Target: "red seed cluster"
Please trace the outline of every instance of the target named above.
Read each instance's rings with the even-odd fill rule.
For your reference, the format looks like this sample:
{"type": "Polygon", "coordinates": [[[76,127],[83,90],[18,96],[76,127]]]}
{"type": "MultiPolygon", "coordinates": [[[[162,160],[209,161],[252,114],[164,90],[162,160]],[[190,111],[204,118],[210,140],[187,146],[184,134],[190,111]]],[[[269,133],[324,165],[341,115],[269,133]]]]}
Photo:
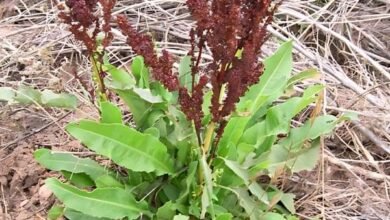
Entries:
{"type": "MultiPolygon", "coordinates": [[[[196,22],[196,27],[190,31],[191,48],[188,55],[192,57],[191,73],[192,77],[192,84],[190,89],[180,85],[177,73],[173,72],[173,60],[167,51],[163,49],[161,57],[155,53],[153,41],[149,36],[139,33],[131,24],[125,15],[119,15],[116,20],[118,27],[127,38],[127,42],[137,54],[143,56],[146,64],[151,68],[152,76],[159,81],[170,91],[178,91],[181,108],[189,120],[193,121],[199,137],[203,115],[202,107],[205,85],[211,83],[213,93],[210,108],[212,115],[212,119],[218,126],[216,141],[218,141],[226,124],[226,119],[235,109],[235,105],[252,84],[257,83],[264,69],[263,65],[258,59],[262,46],[267,38],[266,27],[271,23],[275,11],[281,0],[277,2],[270,0],[187,0],[186,3],[193,18],[196,22]],[[204,68],[200,68],[202,50],[207,46],[211,50],[213,61],[204,68]],[[238,50],[242,52],[240,57],[236,56],[238,50]],[[226,93],[221,89],[226,85],[226,93]]],[[[70,29],[76,38],[85,43],[91,55],[96,49],[96,37],[99,32],[105,32],[103,43],[105,47],[111,43],[112,38],[110,22],[112,18],[112,10],[115,4],[115,0],[65,0],[70,12],[63,11],[60,15],[64,22],[70,25],[70,29]],[[98,2],[103,7],[103,21],[99,20],[95,13],[98,2]],[[89,35],[87,30],[92,30],[93,35],[89,35]]]]}
{"type": "Polygon", "coordinates": [[[179,86],[179,81],[177,75],[173,73],[172,67],[173,65],[173,61],[167,51],[163,50],[161,57],[158,57],[154,50],[154,46],[152,40],[149,36],[139,33],[130,23],[125,15],[121,15],[117,17],[117,23],[122,32],[127,38],[127,42],[129,46],[131,46],[135,53],[143,56],[146,64],[152,69],[152,73],[154,78],[162,83],[169,91],[173,91],[178,90],[179,86]]]}
{"type": "MultiPolygon", "coordinates": [[[[261,47],[264,43],[267,37],[266,30],[267,25],[271,23],[274,12],[277,4],[272,4],[272,0],[187,0],[187,4],[193,17],[196,21],[195,38],[200,42],[204,41],[211,50],[213,58],[213,61],[206,70],[210,78],[213,89],[212,104],[211,110],[214,122],[220,122],[235,109],[235,105],[250,86],[258,82],[260,76],[263,72],[263,65],[258,61],[258,57],[261,47]],[[223,102],[224,103],[220,103],[221,89],[225,83],[227,86],[227,93],[223,102]],[[238,50],[242,50],[242,57],[239,58],[235,56],[238,50]]],[[[199,51],[203,46],[202,44],[198,44],[199,51]]]]}
{"type": "Polygon", "coordinates": [[[59,15],[63,22],[69,25],[69,29],[77,40],[83,42],[86,47],[89,54],[96,52],[97,46],[97,36],[100,32],[104,32],[105,36],[103,40],[103,45],[104,47],[108,46],[111,42],[113,37],[111,31],[110,23],[112,14],[112,10],[117,0],[66,0],[64,4],[68,7],[68,11],[62,6],[60,4],[59,8],[61,11],[59,15]],[[96,14],[98,2],[101,4],[103,13],[103,22],[99,20],[99,16],[96,14]]]}

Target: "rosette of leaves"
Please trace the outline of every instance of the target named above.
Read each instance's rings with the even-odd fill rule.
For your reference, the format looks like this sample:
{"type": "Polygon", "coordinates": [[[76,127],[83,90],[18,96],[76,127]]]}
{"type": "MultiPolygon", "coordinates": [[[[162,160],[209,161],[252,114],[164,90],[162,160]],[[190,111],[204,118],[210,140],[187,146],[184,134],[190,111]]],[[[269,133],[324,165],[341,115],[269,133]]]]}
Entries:
{"type": "MultiPolygon", "coordinates": [[[[121,111],[115,104],[108,102],[100,103],[101,117],[99,121],[84,120],[70,124],[65,128],[71,135],[97,154],[103,156],[122,168],[121,172],[103,166],[90,158],[80,158],[70,154],[41,149],[35,152],[35,157],[40,164],[51,170],[60,171],[66,182],[53,178],[46,180],[46,184],[61,202],[60,206],[55,206],[51,212],[55,216],[63,215],[71,219],[294,219],[294,195],[283,192],[270,183],[262,184],[257,181],[259,175],[266,175],[275,180],[284,172],[293,173],[314,168],[318,159],[320,150],[319,139],[322,135],[330,133],[341,119],[330,115],[314,116],[301,125],[292,127],[291,120],[309,105],[315,103],[324,86],[320,85],[312,85],[305,89],[300,96],[288,97],[289,90],[293,84],[313,75],[306,72],[291,77],[292,65],[292,42],[287,42],[281,46],[277,52],[265,61],[265,72],[261,77],[259,83],[253,85],[241,99],[234,114],[229,118],[214,159],[210,162],[199,149],[195,129],[178,107],[177,94],[168,92],[160,83],[150,80],[149,71],[141,56],[133,59],[131,75],[107,63],[103,66],[112,77],[106,80],[106,85],[121,97],[133,114],[136,127],[131,127],[123,122],[121,111]]],[[[184,78],[190,66],[189,58],[184,57],[180,64],[180,73],[184,78]]],[[[202,123],[208,123],[210,100],[204,100],[205,119],[202,123]]],[[[206,94],[206,99],[212,97],[206,94]]]]}
{"type": "Polygon", "coordinates": [[[63,179],[49,178],[45,184],[61,202],[50,210],[49,217],[55,219],[62,215],[69,219],[214,219],[220,220],[239,219],[295,219],[294,195],[282,191],[277,184],[279,178],[300,171],[313,169],[319,156],[321,136],[330,133],[339,122],[348,118],[318,114],[322,97],[323,85],[317,84],[306,86],[302,92],[295,94],[292,89],[295,84],[316,74],[312,69],[292,76],[292,42],[286,42],[271,56],[262,62],[257,58],[266,39],[266,26],[270,24],[277,5],[268,0],[222,1],[187,0],[187,5],[196,23],[196,27],[190,32],[191,51],[180,61],[178,71],[174,70],[172,57],[165,49],[160,56],[155,51],[152,38],[138,32],[123,14],[112,19],[111,12],[114,7],[115,0],[66,0],[68,10],[62,9],[61,17],[75,37],[85,44],[92,66],[92,76],[98,96],[101,116],[99,121],[83,120],[71,123],[66,128],[68,133],[101,158],[97,161],[64,153],[41,149],[35,152],[35,158],[46,168],[63,173],[63,179]],[[105,49],[113,39],[110,25],[114,19],[126,38],[127,42],[138,56],[133,59],[130,73],[109,63],[105,49]],[[131,113],[134,124],[130,125],[123,120],[122,109],[109,100],[113,93],[117,94],[131,113]],[[206,45],[210,48],[213,59],[205,68],[200,67],[202,51],[206,45]],[[305,121],[292,124],[292,120],[305,110],[311,112],[305,121]],[[109,160],[114,167],[101,166],[98,161],[109,160]],[[265,176],[271,180],[261,182],[257,179],[265,176]],[[316,103],[315,108],[307,110],[308,105],[316,103]],[[103,12],[103,19],[99,18],[99,12],[103,12]],[[98,40],[98,33],[104,38],[98,40]]]}

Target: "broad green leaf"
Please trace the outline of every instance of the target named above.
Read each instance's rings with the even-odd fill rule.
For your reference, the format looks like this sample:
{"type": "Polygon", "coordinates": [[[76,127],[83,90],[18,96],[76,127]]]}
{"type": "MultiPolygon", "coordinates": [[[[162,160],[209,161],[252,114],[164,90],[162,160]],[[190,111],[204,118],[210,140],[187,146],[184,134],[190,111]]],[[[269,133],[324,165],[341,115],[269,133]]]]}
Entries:
{"type": "Polygon", "coordinates": [[[122,123],[122,114],[120,109],[112,103],[110,102],[105,101],[100,103],[101,118],[101,122],[104,123],[122,123]]]}
{"type": "Polygon", "coordinates": [[[16,95],[15,91],[10,87],[0,87],[0,101],[4,101],[11,102],[13,101],[16,95]]]}
{"type": "Polygon", "coordinates": [[[61,172],[65,178],[71,182],[74,185],[80,188],[83,188],[95,186],[95,183],[93,179],[91,179],[91,177],[84,173],[74,173],[66,171],[61,171],[61,172]]]}
{"type": "Polygon", "coordinates": [[[243,112],[248,111],[254,114],[261,106],[267,102],[272,101],[270,98],[274,99],[281,95],[287,83],[289,77],[292,71],[292,41],[288,41],[279,47],[279,48],[271,57],[267,58],[264,62],[265,67],[265,71],[261,77],[259,83],[250,87],[249,91],[241,98],[239,103],[237,106],[238,111],[243,112]]]}
{"type": "Polygon", "coordinates": [[[241,165],[234,161],[232,161],[222,158],[224,161],[226,166],[230,169],[239,177],[240,177],[251,192],[254,195],[263,203],[268,205],[269,203],[266,192],[262,189],[260,185],[255,182],[252,182],[249,175],[248,170],[248,169],[241,166],[241,165]]]}
{"type": "Polygon", "coordinates": [[[228,213],[223,213],[225,214],[221,214],[217,216],[216,220],[232,220],[234,216],[232,214],[228,213]]]}
{"type": "Polygon", "coordinates": [[[44,90],[41,94],[41,104],[45,106],[53,107],[66,108],[73,108],[73,109],[77,107],[77,98],[73,95],[68,94],[64,93],[57,94],[49,90],[44,90]]]}
{"type": "Polygon", "coordinates": [[[302,97],[294,97],[289,99],[283,103],[275,106],[269,109],[266,116],[266,132],[265,130],[266,136],[281,134],[284,134],[288,132],[290,128],[290,123],[291,119],[310,104],[314,102],[316,98],[316,94],[323,90],[323,85],[315,85],[306,89],[302,97]]]}
{"type": "Polygon", "coordinates": [[[47,218],[49,219],[47,220],[58,220],[61,216],[62,218],[62,216],[64,212],[64,207],[57,205],[53,205],[48,212],[47,218]]]}
{"type": "Polygon", "coordinates": [[[202,172],[204,178],[203,193],[202,191],[201,202],[201,219],[205,218],[205,216],[207,212],[209,207],[210,207],[211,211],[210,215],[214,218],[213,203],[212,198],[213,200],[213,188],[212,171],[207,163],[205,155],[202,155],[200,163],[202,172]]]}
{"type": "Polygon", "coordinates": [[[174,216],[173,220],[189,220],[190,218],[191,217],[187,216],[179,214],[179,215],[174,216]]]}
{"type": "Polygon", "coordinates": [[[41,94],[39,91],[27,86],[20,86],[20,87],[16,92],[16,96],[14,99],[17,103],[26,104],[33,104],[37,103],[40,104],[41,102],[41,94]]]}
{"type": "Polygon", "coordinates": [[[65,208],[64,215],[67,219],[72,220],[113,220],[110,218],[105,218],[93,217],[89,215],[84,214],[80,212],[67,208],[65,208]]]}
{"type": "Polygon", "coordinates": [[[138,95],[144,100],[149,103],[153,104],[162,103],[163,101],[162,97],[161,96],[152,94],[152,93],[149,89],[133,88],[133,91],[138,95]]]}
{"type": "Polygon", "coordinates": [[[173,219],[176,213],[176,205],[170,201],[166,203],[158,209],[156,215],[158,219],[163,220],[169,220],[173,219]]]}
{"type": "Polygon", "coordinates": [[[137,80],[138,84],[139,87],[144,88],[149,88],[149,70],[147,66],[146,66],[144,62],[144,58],[142,56],[138,56],[134,58],[131,65],[132,74],[134,75],[137,80]]]}
{"type": "Polygon", "coordinates": [[[178,68],[179,73],[179,77],[180,85],[188,89],[191,89],[192,84],[192,80],[191,67],[192,63],[191,56],[184,56],[181,60],[179,64],[179,70],[178,68]]]}
{"type": "Polygon", "coordinates": [[[261,218],[261,220],[285,220],[285,217],[284,219],[283,215],[273,212],[268,212],[264,214],[261,218]]]}
{"type": "Polygon", "coordinates": [[[256,203],[256,201],[252,199],[248,192],[245,188],[238,188],[236,189],[230,189],[231,191],[235,193],[239,201],[240,206],[244,208],[245,211],[248,215],[250,220],[261,220],[261,218],[260,217],[262,212],[260,208],[260,205],[256,203]]]}
{"type": "Polygon", "coordinates": [[[257,199],[267,205],[269,205],[269,200],[267,194],[267,192],[256,182],[252,182],[248,187],[249,191],[254,195],[258,198],[257,199]]]}
{"type": "Polygon", "coordinates": [[[141,133],[130,127],[120,124],[107,124],[84,120],[77,123],[71,123],[66,128],[68,132],[98,154],[103,155],[111,159],[119,165],[134,171],[145,172],[155,172],[159,175],[174,172],[173,161],[167,151],[166,146],[157,139],[151,135],[141,133]]]}
{"type": "Polygon", "coordinates": [[[101,166],[96,162],[90,159],[86,158],[79,158],[69,153],[53,152],[47,149],[42,148],[35,151],[34,154],[35,159],[43,166],[50,170],[59,171],[67,171],[73,173],[85,173],[95,180],[99,177],[107,174],[111,172],[101,166]]]}
{"type": "Polygon", "coordinates": [[[136,219],[142,214],[149,214],[149,210],[146,202],[137,202],[131,194],[124,190],[119,188],[102,188],[96,189],[90,192],[84,191],[70,185],[62,183],[54,178],[50,178],[45,181],[47,186],[66,207],[94,217],[103,217],[117,219],[128,217],[130,219],[136,219]]]}
{"type": "Polygon", "coordinates": [[[16,90],[11,89],[13,88],[7,87],[0,87],[0,101],[6,101],[11,104],[13,103],[28,104],[37,104],[49,107],[68,108],[77,108],[77,99],[74,95],[63,93],[58,94],[53,92],[49,90],[45,90],[42,92],[31,87],[26,86],[22,85],[16,90]]]}
{"type": "Polygon", "coordinates": [[[310,148],[304,149],[298,152],[292,152],[288,149],[281,145],[276,145],[272,146],[270,153],[268,157],[270,164],[268,169],[272,175],[276,171],[274,170],[280,169],[287,168],[291,170],[291,172],[299,172],[305,170],[310,170],[314,168],[317,164],[319,158],[320,148],[319,140],[315,140],[310,148]]]}
{"type": "Polygon", "coordinates": [[[112,80],[109,80],[105,79],[105,83],[109,88],[122,90],[126,90],[131,89],[133,88],[135,84],[135,80],[131,77],[131,75],[124,70],[118,68],[113,65],[109,64],[105,64],[104,66],[103,64],[103,70],[107,72],[111,76],[112,80]]]}
{"type": "Polygon", "coordinates": [[[162,98],[158,96],[154,96],[149,90],[145,89],[145,90],[138,89],[136,90],[114,90],[119,95],[129,108],[132,114],[134,120],[138,128],[147,128],[146,123],[147,118],[148,120],[148,115],[152,112],[158,109],[158,110],[162,109],[161,104],[162,106],[162,98]],[[144,99],[146,99],[151,101],[155,103],[151,103],[144,99]],[[139,96],[143,94],[143,97],[139,96]]]}
{"type": "Polygon", "coordinates": [[[224,162],[227,167],[233,171],[236,175],[242,179],[246,186],[250,184],[249,174],[248,176],[247,170],[246,170],[243,168],[235,161],[228,160],[224,158],[221,158],[224,162]]]}
{"type": "Polygon", "coordinates": [[[298,82],[308,79],[312,78],[316,78],[316,77],[320,76],[320,74],[317,69],[310,69],[303,71],[295,75],[288,80],[287,87],[288,88],[292,87],[292,86],[298,82]]]}
{"type": "Polygon", "coordinates": [[[111,187],[124,188],[124,187],[117,179],[110,175],[101,175],[103,176],[99,176],[95,181],[96,185],[98,188],[111,187]]]}
{"type": "Polygon", "coordinates": [[[283,195],[281,199],[282,204],[284,205],[291,214],[295,214],[296,212],[294,205],[294,201],[295,195],[291,193],[283,193],[283,195]]]}
{"type": "Polygon", "coordinates": [[[333,130],[337,123],[337,118],[331,115],[326,115],[322,116],[316,117],[313,121],[309,120],[302,126],[296,128],[292,128],[288,136],[280,141],[279,143],[287,149],[291,149],[293,151],[300,150],[303,146],[304,142],[311,139],[315,139],[322,135],[328,134],[333,130]]]}
{"type": "Polygon", "coordinates": [[[192,186],[196,182],[196,178],[198,163],[197,161],[193,161],[188,165],[188,169],[185,181],[184,180],[185,186],[185,188],[180,192],[182,193],[177,201],[180,203],[184,202],[189,195],[190,195],[190,191],[192,186]]]}
{"type": "Polygon", "coordinates": [[[229,120],[229,121],[224,130],[224,132],[219,143],[218,152],[217,152],[219,156],[224,157],[231,159],[235,158],[230,156],[232,155],[228,155],[229,149],[229,144],[233,144],[234,146],[238,145],[238,143],[241,137],[250,118],[248,117],[234,117],[229,120]]]}

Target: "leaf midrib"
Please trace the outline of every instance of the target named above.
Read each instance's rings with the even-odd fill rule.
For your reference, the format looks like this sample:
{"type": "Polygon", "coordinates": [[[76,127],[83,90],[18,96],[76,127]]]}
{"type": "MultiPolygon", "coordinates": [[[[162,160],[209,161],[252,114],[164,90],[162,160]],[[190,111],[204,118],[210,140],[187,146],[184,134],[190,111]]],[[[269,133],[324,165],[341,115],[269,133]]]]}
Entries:
{"type": "MultiPolygon", "coordinates": [[[[151,161],[155,161],[155,163],[159,164],[166,169],[164,171],[168,172],[171,170],[165,164],[161,162],[157,159],[155,159],[148,154],[134,147],[132,147],[123,142],[110,137],[96,132],[94,132],[90,130],[84,129],[79,127],[78,129],[85,131],[85,132],[93,134],[98,136],[100,135],[107,138],[109,140],[118,144],[122,146],[125,146],[125,148],[129,148],[129,149],[139,153],[147,158],[151,159],[151,161]]],[[[156,170],[156,168],[152,169],[155,170],[156,170]]],[[[77,128],[76,125],[75,128],[77,128]]],[[[112,158],[111,158],[111,159],[115,160],[112,158]]]]}
{"type": "Polygon", "coordinates": [[[288,55],[285,51],[284,53],[280,59],[278,61],[276,66],[272,72],[271,76],[270,76],[269,80],[266,81],[264,85],[261,89],[259,93],[259,94],[255,100],[254,104],[255,103],[257,103],[258,99],[263,96],[264,89],[265,89],[271,80],[275,77],[275,73],[277,69],[279,69],[281,65],[283,60],[284,60],[286,55],[288,55]]]}
{"type": "MultiPolygon", "coordinates": [[[[119,203],[112,202],[110,201],[93,198],[89,197],[86,195],[80,195],[76,193],[71,190],[67,189],[64,187],[58,186],[57,182],[56,184],[52,185],[53,186],[60,190],[64,191],[70,194],[76,195],[76,197],[80,197],[79,198],[92,200],[103,204],[110,204],[117,207],[123,208],[128,210],[133,211],[139,212],[143,210],[135,208],[134,208],[131,206],[122,205],[119,203]]],[[[96,192],[96,190],[93,192],[84,192],[80,191],[80,193],[92,194],[96,192]]],[[[106,217],[104,216],[99,216],[102,217],[106,217]]],[[[113,187],[112,189],[114,189],[113,187]]]]}

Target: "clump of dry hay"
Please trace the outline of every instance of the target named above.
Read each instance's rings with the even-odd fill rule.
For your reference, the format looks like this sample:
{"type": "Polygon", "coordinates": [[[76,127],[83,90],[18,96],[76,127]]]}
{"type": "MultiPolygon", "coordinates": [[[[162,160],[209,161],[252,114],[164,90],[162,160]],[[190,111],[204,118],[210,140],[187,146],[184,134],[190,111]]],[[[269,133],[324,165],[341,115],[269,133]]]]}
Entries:
{"type": "MultiPolygon", "coordinates": [[[[390,5],[386,0],[300,1],[291,0],[284,3],[277,14],[277,18],[269,30],[273,36],[264,53],[269,55],[276,48],[278,40],[293,39],[295,43],[295,72],[310,67],[317,67],[321,73],[321,81],[327,84],[326,98],[323,104],[323,113],[338,114],[349,111],[359,114],[360,121],[347,124],[339,128],[332,137],[324,142],[323,155],[317,170],[310,173],[304,173],[291,177],[289,181],[294,182],[290,190],[297,193],[299,215],[303,218],[317,217],[327,219],[388,219],[390,215],[389,181],[390,177],[390,52],[390,5]]],[[[88,73],[88,61],[83,58],[79,43],[73,40],[63,26],[57,24],[56,9],[46,1],[23,1],[10,0],[0,3],[0,16],[4,16],[0,21],[0,86],[14,86],[22,81],[31,85],[56,89],[64,89],[77,95],[89,106],[79,79],[75,79],[66,66],[73,62],[79,65],[79,78],[88,73]]],[[[140,1],[120,0],[115,13],[126,13],[140,29],[153,35],[159,48],[164,48],[176,55],[185,55],[189,49],[188,32],[194,24],[190,17],[183,0],[154,0],[140,1]]],[[[111,56],[116,58],[115,62],[125,67],[132,55],[119,31],[114,31],[117,39],[109,49],[111,56]]],[[[208,62],[210,51],[205,50],[204,63],[208,62]]]]}

